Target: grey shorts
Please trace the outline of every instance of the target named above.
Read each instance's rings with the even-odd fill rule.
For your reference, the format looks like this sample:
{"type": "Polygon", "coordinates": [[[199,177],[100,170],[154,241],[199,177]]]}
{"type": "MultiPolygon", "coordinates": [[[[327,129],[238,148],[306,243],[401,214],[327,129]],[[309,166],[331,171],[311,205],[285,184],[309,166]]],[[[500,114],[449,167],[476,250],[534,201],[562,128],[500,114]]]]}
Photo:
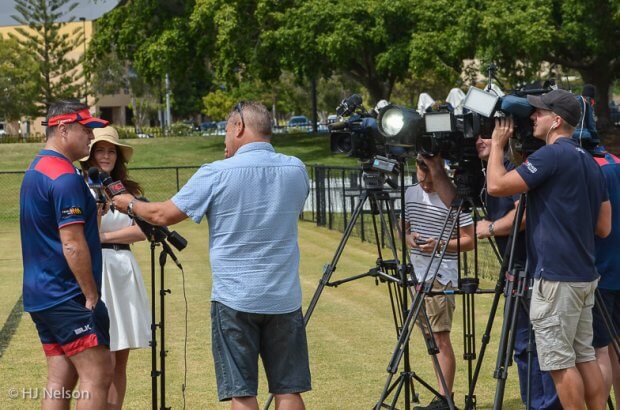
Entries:
{"type": "Polygon", "coordinates": [[[595,353],[592,344],[593,331],[592,322],[592,308],[594,304],[594,294],[599,280],[588,282],[565,282],[551,281],[541,278],[534,281],[530,312],[530,318],[535,334],[541,371],[559,370],[574,367],[576,363],[581,363],[595,360],[595,353]]]}
{"type": "Polygon", "coordinates": [[[311,382],[306,335],[301,310],[285,314],[256,314],[237,311],[218,302],[212,302],[211,308],[212,330],[212,345],[218,390],[219,401],[229,400],[235,397],[256,396],[258,387],[258,356],[262,359],[268,381],[270,393],[277,394],[300,393],[311,389],[311,382]]]}

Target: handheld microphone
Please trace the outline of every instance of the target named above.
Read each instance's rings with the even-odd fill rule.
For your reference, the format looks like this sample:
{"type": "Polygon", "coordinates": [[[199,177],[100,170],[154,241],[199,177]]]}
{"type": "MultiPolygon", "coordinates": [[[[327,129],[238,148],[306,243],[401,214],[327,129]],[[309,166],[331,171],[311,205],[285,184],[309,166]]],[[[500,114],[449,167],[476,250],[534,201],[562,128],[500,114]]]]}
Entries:
{"type": "Polygon", "coordinates": [[[95,167],[90,167],[88,170],[88,175],[90,180],[89,187],[94,190],[97,196],[96,203],[106,203],[107,201],[103,192],[103,187],[101,183],[99,170],[95,167]]]}
{"type": "MultiPolygon", "coordinates": [[[[159,226],[153,225],[146,221],[140,218],[137,215],[133,217],[137,224],[150,241],[157,242],[162,242],[167,239],[174,247],[180,251],[184,249],[187,245],[187,240],[175,231],[171,231],[165,226],[159,226]]],[[[114,181],[108,173],[101,171],[99,174],[101,180],[109,196],[113,197],[120,194],[128,192],[121,181],[114,181]]],[[[135,198],[144,202],[149,202],[145,197],[135,198]]]]}
{"type": "Polygon", "coordinates": [[[128,193],[126,189],[121,181],[114,181],[108,173],[104,171],[99,171],[99,177],[102,183],[105,188],[106,193],[111,197],[124,193],[128,193]]]}

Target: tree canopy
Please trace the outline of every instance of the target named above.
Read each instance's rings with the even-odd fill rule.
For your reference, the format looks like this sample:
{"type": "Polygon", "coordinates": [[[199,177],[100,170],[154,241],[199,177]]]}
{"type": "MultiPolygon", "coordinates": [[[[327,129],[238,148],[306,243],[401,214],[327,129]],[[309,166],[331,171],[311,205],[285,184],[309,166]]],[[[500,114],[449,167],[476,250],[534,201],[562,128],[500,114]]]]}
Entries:
{"type": "Polygon", "coordinates": [[[74,9],[78,4],[69,0],[15,0],[15,8],[19,14],[12,16],[17,22],[29,28],[21,27],[16,28],[18,35],[12,35],[22,48],[34,55],[38,63],[40,86],[38,98],[39,102],[44,104],[45,109],[55,100],[62,98],[74,97],[79,87],[78,83],[81,73],[78,60],[68,58],[68,53],[76,49],[83,44],[84,36],[79,27],[70,32],[61,32],[64,23],[58,23],[60,17],[74,9]]]}
{"type": "Polygon", "coordinates": [[[23,116],[28,116],[35,115],[37,111],[36,102],[39,88],[38,77],[38,63],[31,54],[22,49],[16,41],[12,39],[3,39],[0,35],[0,119],[11,121],[19,120],[23,116]]]}

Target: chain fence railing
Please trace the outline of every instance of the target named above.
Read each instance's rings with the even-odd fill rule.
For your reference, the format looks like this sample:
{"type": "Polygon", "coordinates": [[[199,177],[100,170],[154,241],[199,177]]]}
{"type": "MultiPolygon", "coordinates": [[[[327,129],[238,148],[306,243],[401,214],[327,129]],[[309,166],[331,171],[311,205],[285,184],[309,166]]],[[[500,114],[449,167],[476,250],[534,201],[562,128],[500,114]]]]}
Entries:
{"type": "MultiPolygon", "coordinates": [[[[343,232],[351,220],[353,213],[359,202],[364,188],[361,167],[348,167],[313,165],[308,167],[311,190],[299,219],[312,222],[319,226],[338,231],[343,232]]],[[[140,183],[147,198],[152,201],[162,201],[171,198],[189,179],[200,166],[177,166],[175,167],[147,167],[131,168],[128,173],[132,179],[140,183]]],[[[0,223],[17,223],[19,219],[19,192],[24,173],[20,171],[0,171],[0,223]]],[[[375,232],[370,201],[366,201],[350,235],[367,242],[376,243],[375,232]]],[[[481,242],[479,248],[481,270],[492,273],[496,264],[490,248],[486,242],[481,242]]],[[[400,191],[387,187],[383,190],[390,198],[390,204],[397,218],[400,216],[400,191]]],[[[381,223],[381,219],[377,217],[377,230],[380,246],[384,249],[389,243],[389,227],[381,223]]],[[[415,181],[415,172],[409,172],[405,179],[405,185],[412,185],[415,181]]]]}

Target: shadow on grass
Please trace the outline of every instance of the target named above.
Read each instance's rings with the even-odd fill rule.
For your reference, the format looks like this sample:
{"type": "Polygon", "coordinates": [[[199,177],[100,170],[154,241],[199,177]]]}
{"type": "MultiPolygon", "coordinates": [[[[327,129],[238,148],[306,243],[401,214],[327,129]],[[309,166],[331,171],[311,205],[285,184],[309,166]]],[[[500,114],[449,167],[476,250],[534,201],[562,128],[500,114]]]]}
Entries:
{"type": "Polygon", "coordinates": [[[12,309],[9,315],[0,332],[0,358],[2,357],[4,352],[9,345],[12,338],[15,333],[23,315],[23,310],[22,297],[21,295],[15,304],[12,309]]]}

